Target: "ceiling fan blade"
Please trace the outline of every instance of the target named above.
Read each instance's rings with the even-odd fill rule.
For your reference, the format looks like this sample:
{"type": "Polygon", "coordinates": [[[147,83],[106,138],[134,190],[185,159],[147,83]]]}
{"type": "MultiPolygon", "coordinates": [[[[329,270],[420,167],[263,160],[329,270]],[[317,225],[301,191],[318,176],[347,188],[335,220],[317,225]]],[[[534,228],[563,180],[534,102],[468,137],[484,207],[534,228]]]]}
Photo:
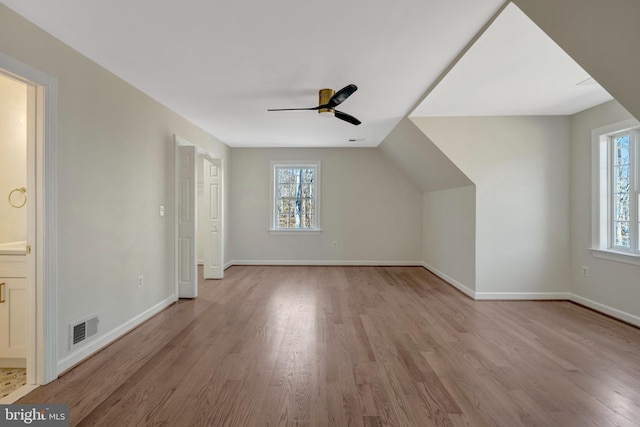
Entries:
{"type": "Polygon", "coordinates": [[[335,117],[342,120],[352,124],[357,125],[361,124],[361,121],[354,117],[341,111],[335,110],[335,117]]]}
{"type": "Polygon", "coordinates": [[[329,108],[333,108],[340,104],[344,101],[350,96],[357,90],[357,86],[353,84],[349,84],[335,93],[330,99],[326,105],[329,108]]]}
{"type": "Polygon", "coordinates": [[[276,109],[269,109],[266,111],[296,111],[301,110],[299,111],[317,110],[321,107],[319,105],[318,107],[300,108],[294,108],[276,109]]]}

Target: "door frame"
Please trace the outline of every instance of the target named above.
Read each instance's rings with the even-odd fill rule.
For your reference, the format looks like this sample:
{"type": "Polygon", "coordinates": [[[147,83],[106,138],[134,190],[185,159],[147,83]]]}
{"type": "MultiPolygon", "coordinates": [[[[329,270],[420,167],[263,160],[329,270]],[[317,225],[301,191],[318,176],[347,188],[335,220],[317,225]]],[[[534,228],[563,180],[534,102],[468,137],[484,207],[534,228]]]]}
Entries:
{"type": "MultiPolygon", "coordinates": [[[[175,294],[177,299],[179,295],[179,256],[178,258],[179,251],[178,214],[180,207],[180,200],[178,192],[179,177],[178,164],[178,146],[194,146],[196,149],[196,155],[201,156],[209,160],[214,159],[221,159],[221,164],[222,184],[221,204],[220,208],[222,217],[221,224],[222,232],[224,232],[224,173],[225,163],[222,157],[217,157],[204,148],[185,139],[174,133],[174,142],[175,146],[174,153],[175,157],[174,168],[174,199],[175,203],[174,238],[174,270],[175,294]]],[[[220,261],[222,266],[224,266],[224,234],[222,237],[222,246],[220,254],[220,261]]],[[[190,207],[197,213],[197,205],[198,201],[196,196],[193,201],[194,206],[190,207]]],[[[194,260],[196,270],[197,268],[198,256],[194,256],[194,260]]],[[[196,218],[196,229],[198,226],[198,222],[196,218]]],[[[196,240],[198,233],[196,232],[196,240]]]]}
{"type": "Polygon", "coordinates": [[[27,384],[47,384],[58,377],[57,366],[57,259],[56,255],[57,241],[57,170],[56,166],[57,92],[57,79],[0,52],[0,68],[3,73],[27,84],[35,97],[34,150],[28,157],[28,181],[31,203],[27,203],[28,209],[28,228],[27,243],[33,250],[28,256],[28,303],[27,384]]]}

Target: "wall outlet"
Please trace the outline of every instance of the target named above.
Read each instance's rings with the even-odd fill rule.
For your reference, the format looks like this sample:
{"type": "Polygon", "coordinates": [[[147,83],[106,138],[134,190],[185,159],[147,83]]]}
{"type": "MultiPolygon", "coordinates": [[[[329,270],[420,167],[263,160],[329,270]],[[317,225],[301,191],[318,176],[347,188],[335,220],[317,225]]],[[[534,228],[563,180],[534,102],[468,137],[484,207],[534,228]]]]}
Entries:
{"type": "Polygon", "coordinates": [[[335,248],[336,248],[338,244],[337,241],[332,241],[332,247],[335,248]]]}
{"type": "Polygon", "coordinates": [[[143,275],[139,275],[137,279],[137,286],[138,288],[142,288],[144,285],[144,280],[143,275]]]}
{"type": "Polygon", "coordinates": [[[587,277],[589,275],[589,271],[588,267],[583,265],[581,268],[582,276],[587,277]]]}
{"type": "Polygon", "coordinates": [[[165,208],[162,204],[159,208],[159,212],[160,216],[164,216],[165,212],[165,208]]]}

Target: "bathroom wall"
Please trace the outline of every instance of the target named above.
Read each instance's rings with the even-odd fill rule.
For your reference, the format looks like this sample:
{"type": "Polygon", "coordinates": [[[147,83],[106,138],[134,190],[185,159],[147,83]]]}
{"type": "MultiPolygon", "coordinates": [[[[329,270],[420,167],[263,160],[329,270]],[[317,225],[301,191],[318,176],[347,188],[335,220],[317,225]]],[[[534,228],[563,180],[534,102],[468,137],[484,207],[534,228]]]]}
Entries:
{"type": "MultiPolygon", "coordinates": [[[[26,187],[26,153],[27,129],[26,125],[27,101],[27,85],[0,74],[0,243],[26,240],[27,224],[27,208],[14,208],[9,203],[8,197],[10,192],[16,188],[26,187]]],[[[19,192],[15,192],[12,197],[12,201],[17,204],[21,204],[24,196],[19,192]]]]}

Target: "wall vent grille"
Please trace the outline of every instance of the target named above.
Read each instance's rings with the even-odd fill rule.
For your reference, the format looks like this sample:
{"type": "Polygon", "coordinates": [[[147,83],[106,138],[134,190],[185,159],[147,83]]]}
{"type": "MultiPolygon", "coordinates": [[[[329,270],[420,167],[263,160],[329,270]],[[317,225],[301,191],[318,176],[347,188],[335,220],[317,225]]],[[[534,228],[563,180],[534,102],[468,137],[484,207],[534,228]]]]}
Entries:
{"type": "Polygon", "coordinates": [[[75,345],[82,341],[86,339],[86,322],[83,322],[73,327],[73,345],[75,345]]]}
{"type": "Polygon", "coordinates": [[[80,344],[87,339],[97,334],[98,330],[98,326],[99,320],[97,315],[92,316],[70,324],[70,349],[72,349],[80,344]]]}

